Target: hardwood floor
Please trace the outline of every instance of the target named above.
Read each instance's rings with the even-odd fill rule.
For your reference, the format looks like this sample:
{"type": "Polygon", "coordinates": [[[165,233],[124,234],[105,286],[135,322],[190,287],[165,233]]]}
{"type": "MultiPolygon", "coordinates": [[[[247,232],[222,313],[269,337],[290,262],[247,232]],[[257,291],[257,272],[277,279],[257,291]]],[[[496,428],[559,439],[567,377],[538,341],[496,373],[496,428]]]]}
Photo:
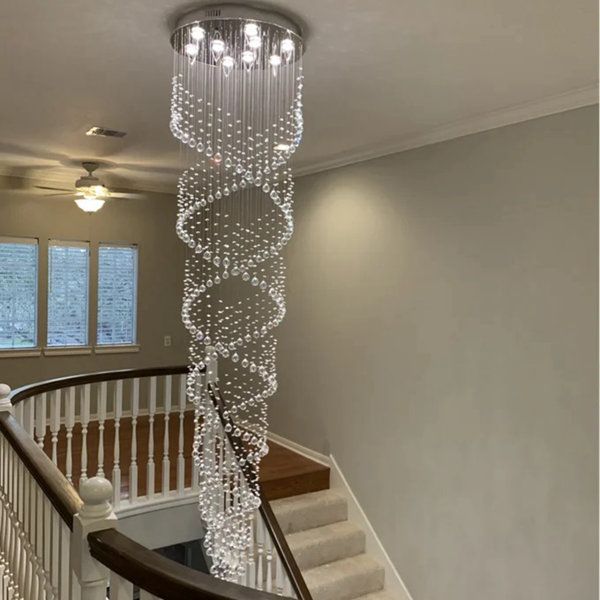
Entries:
{"type": "MultiPolygon", "coordinates": [[[[273,500],[329,488],[329,468],[309,459],[269,440],[269,453],[261,462],[261,481],[266,498],[273,500]]],[[[121,494],[128,497],[130,486],[132,423],[130,418],[122,418],[120,422],[119,435],[121,479],[121,494]]],[[[148,417],[142,416],[137,419],[137,436],[138,495],[145,495],[147,491],[147,475],[148,445],[150,426],[148,417]]],[[[153,426],[155,475],[155,492],[160,493],[162,489],[165,423],[164,415],[157,414],[153,426]]],[[[179,436],[179,413],[172,413],[168,421],[169,447],[169,473],[170,489],[176,489],[179,436]]],[[[107,478],[111,479],[114,463],[115,426],[113,420],[106,420],[104,432],[104,459],[103,470],[107,478]]],[[[185,414],[183,432],[184,436],[183,453],[186,465],[185,486],[191,486],[191,456],[194,424],[192,411],[185,414]]],[[[98,469],[97,452],[99,437],[98,422],[90,422],[87,436],[88,460],[87,476],[95,475],[98,469]]],[[[81,474],[82,436],[81,426],[77,424],[73,429],[72,446],[72,483],[77,487],[81,474]]],[[[67,443],[66,430],[63,425],[58,433],[57,462],[62,472],[66,474],[67,443]]],[[[48,429],[44,442],[44,449],[48,456],[52,455],[51,433],[48,429]]]]}

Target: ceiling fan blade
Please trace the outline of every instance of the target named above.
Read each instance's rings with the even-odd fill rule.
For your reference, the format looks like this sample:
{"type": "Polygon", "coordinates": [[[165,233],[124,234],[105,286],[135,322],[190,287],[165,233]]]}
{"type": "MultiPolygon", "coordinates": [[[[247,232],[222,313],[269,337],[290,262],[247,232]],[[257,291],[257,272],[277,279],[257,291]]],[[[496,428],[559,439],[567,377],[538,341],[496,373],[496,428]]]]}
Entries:
{"type": "Polygon", "coordinates": [[[140,193],[130,192],[110,192],[110,198],[123,199],[138,199],[143,197],[144,195],[140,193]]]}
{"type": "Polygon", "coordinates": [[[74,196],[73,192],[60,192],[58,193],[49,194],[45,194],[42,196],[48,198],[52,197],[69,196],[74,196]]]}
{"type": "Polygon", "coordinates": [[[74,191],[69,189],[52,187],[44,186],[35,186],[36,189],[48,190],[53,191],[58,191],[66,193],[74,193],[74,191]]]}

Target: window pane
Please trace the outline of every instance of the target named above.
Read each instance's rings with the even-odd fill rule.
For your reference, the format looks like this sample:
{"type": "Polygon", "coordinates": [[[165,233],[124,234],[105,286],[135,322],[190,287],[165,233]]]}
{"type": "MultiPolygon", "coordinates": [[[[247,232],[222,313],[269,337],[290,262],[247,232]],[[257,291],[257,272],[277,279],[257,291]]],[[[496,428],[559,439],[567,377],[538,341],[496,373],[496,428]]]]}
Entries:
{"type": "Polygon", "coordinates": [[[38,252],[37,240],[0,240],[0,348],[19,348],[34,347],[37,342],[37,296],[38,252]]]}
{"type": "Polygon", "coordinates": [[[89,247],[85,244],[51,242],[49,248],[49,280],[48,303],[48,346],[73,346],[88,345],[88,289],[89,267],[89,247]]]}
{"type": "Polygon", "coordinates": [[[102,245],[99,249],[98,311],[97,345],[106,345],[133,344],[136,340],[136,309],[137,287],[137,248],[102,245]]]}

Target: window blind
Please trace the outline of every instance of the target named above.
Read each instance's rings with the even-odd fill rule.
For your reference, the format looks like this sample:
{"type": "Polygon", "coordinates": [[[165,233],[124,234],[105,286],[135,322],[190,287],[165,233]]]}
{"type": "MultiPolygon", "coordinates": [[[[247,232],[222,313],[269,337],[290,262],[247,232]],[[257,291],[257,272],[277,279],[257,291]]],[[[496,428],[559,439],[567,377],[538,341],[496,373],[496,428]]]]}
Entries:
{"type": "Polygon", "coordinates": [[[113,345],[134,344],[136,340],[137,269],[137,246],[114,246],[102,244],[99,248],[98,301],[97,345],[113,345]]]}
{"type": "Polygon", "coordinates": [[[88,344],[88,314],[89,244],[81,242],[72,242],[50,241],[49,245],[48,302],[48,323],[47,346],[80,346],[88,344]]]}
{"type": "Polygon", "coordinates": [[[0,238],[0,349],[36,347],[37,341],[37,292],[38,270],[38,243],[36,239],[0,238]]]}

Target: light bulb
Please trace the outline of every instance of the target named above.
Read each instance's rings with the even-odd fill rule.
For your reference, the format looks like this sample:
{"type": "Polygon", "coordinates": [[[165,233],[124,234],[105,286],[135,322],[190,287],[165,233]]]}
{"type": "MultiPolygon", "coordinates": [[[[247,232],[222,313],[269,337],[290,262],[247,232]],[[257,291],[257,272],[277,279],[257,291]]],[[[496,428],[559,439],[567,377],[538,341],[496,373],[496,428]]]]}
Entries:
{"type": "Polygon", "coordinates": [[[245,50],[247,51],[243,51],[241,55],[242,61],[248,65],[253,63],[255,59],[255,56],[253,52],[249,50],[245,50]]]}
{"type": "Polygon", "coordinates": [[[199,41],[205,38],[205,31],[202,27],[198,26],[194,26],[191,30],[191,36],[193,40],[199,41]]]}
{"type": "Polygon", "coordinates": [[[258,36],[259,28],[258,30],[258,25],[255,23],[247,23],[244,28],[244,32],[249,38],[258,36]]]}
{"type": "Polygon", "coordinates": [[[271,55],[269,59],[269,63],[274,67],[276,67],[280,65],[282,61],[280,56],[278,55],[271,55]]]}
{"type": "Polygon", "coordinates": [[[293,52],[294,48],[294,44],[293,40],[289,38],[286,38],[281,41],[281,51],[284,52],[289,53],[293,52]]]}
{"type": "Polygon", "coordinates": [[[229,56],[224,56],[222,59],[221,63],[226,73],[229,73],[234,66],[235,65],[235,61],[233,57],[229,56]]]}
{"type": "Polygon", "coordinates": [[[78,207],[85,212],[92,213],[96,212],[102,208],[105,203],[104,199],[93,197],[95,196],[84,196],[83,198],[79,198],[75,199],[75,202],[78,207]]]}
{"type": "Polygon", "coordinates": [[[197,56],[198,52],[198,48],[196,44],[192,43],[189,43],[185,45],[185,52],[188,56],[193,57],[197,56]]]}
{"type": "Polygon", "coordinates": [[[248,46],[253,49],[257,49],[261,47],[262,43],[261,38],[257,36],[253,37],[251,37],[248,41],[248,46]]]}
{"type": "Polygon", "coordinates": [[[225,48],[225,43],[220,39],[216,39],[211,42],[210,46],[212,51],[215,56],[216,60],[221,55],[225,48]]]}

